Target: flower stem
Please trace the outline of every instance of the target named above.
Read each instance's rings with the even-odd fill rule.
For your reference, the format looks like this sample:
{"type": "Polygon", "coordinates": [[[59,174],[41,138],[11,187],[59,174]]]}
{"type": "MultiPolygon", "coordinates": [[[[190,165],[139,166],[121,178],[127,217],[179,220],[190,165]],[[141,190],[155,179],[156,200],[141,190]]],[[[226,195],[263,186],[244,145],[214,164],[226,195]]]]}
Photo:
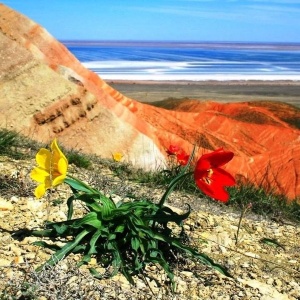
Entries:
{"type": "Polygon", "coordinates": [[[160,207],[162,207],[167,199],[169,195],[173,190],[178,182],[185,177],[189,176],[190,175],[194,173],[192,172],[187,172],[189,173],[184,173],[179,175],[172,180],[164,194],[161,199],[158,205],[160,207]]]}
{"type": "Polygon", "coordinates": [[[238,241],[239,232],[240,230],[241,222],[243,218],[245,211],[245,210],[244,208],[241,212],[241,214],[239,220],[237,232],[236,234],[235,245],[237,245],[238,241]]]}
{"type": "Polygon", "coordinates": [[[239,220],[238,227],[235,239],[236,241],[235,240],[235,244],[236,246],[238,242],[238,238],[241,225],[242,220],[244,216],[248,209],[250,209],[252,207],[252,203],[249,203],[246,207],[244,206],[243,210],[242,208],[241,214],[239,220]]]}

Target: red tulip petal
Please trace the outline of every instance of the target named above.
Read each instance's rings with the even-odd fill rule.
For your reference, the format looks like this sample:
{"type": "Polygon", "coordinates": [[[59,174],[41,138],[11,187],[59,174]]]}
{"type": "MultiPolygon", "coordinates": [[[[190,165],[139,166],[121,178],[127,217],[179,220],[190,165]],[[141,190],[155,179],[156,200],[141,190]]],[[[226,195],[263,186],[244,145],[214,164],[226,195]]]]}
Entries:
{"type": "Polygon", "coordinates": [[[176,145],[170,145],[168,149],[166,151],[168,155],[175,155],[181,151],[182,151],[180,147],[176,145]]]}
{"type": "Polygon", "coordinates": [[[186,165],[187,164],[189,159],[189,155],[187,154],[182,150],[181,152],[177,154],[177,159],[178,163],[182,165],[186,165]]]}
{"type": "Polygon", "coordinates": [[[195,177],[195,182],[196,184],[202,192],[211,197],[213,197],[214,193],[214,190],[213,190],[211,185],[209,185],[204,181],[203,180],[198,178],[197,180],[195,177]]]}
{"type": "Polygon", "coordinates": [[[209,168],[214,168],[222,166],[228,162],[233,158],[234,154],[233,152],[228,151],[224,151],[219,149],[219,150],[214,151],[214,152],[202,155],[199,161],[207,161],[210,165],[211,167],[209,168]]]}
{"type": "Polygon", "coordinates": [[[198,172],[203,173],[207,172],[207,170],[211,169],[211,165],[209,161],[205,159],[202,158],[203,156],[197,161],[195,168],[195,172],[198,172]]]}
{"type": "Polygon", "coordinates": [[[213,174],[212,172],[211,180],[218,183],[218,185],[223,186],[232,186],[236,184],[234,177],[226,171],[220,168],[216,168],[214,169],[213,170],[213,174]]]}
{"type": "Polygon", "coordinates": [[[211,197],[217,200],[225,203],[228,202],[229,198],[229,194],[228,193],[224,188],[224,187],[218,185],[214,187],[214,195],[211,197]]]}
{"type": "Polygon", "coordinates": [[[214,199],[218,200],[225,203],[228,201],[229,197],[229,195],[225,189],[220,185],[219,185],[215,182],[213,182],[210,184],[205,183],[202,179],[197,179],[199,180],[195,180],[196,184],[202,192],[214,199]]]}

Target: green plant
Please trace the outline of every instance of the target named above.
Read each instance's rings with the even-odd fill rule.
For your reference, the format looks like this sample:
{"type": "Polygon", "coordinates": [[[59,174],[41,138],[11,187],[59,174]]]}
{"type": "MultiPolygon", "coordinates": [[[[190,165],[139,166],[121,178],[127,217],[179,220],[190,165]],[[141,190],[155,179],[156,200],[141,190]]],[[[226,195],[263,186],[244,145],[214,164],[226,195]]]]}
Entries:
{"type": "Polygon", "coordinates": [[[228,188],[231,196],[228,204],[242,211],[244,207],[247,207],[251,202],[251,211],[257,214],[270,217],[275,218],[279,221],[283,219],[300,222],[300,203],[299,199],[289,200],[284,195],[268,192],[262,187],[256,186],[249,182],[239,182],[236,186],[228,188]]]}
{"type": "Polygon", "coordinates": [[[64,203],[64,200],[62,199],[56,199],[52,201],[52,205],[55,206],[59,206],[59,205],[64,203]]]}
{"type": "Polygon", "coordinates": [[[11,157],[15,159],[22,159],[31,157],[31,152],[32,150],[36,151],[38,149],[42,146],[41,143],[34,141],[29,138],[24,136],[17,132],[5,129],[0,129],[0,155],[5,155],[11,157]]]}
{"type": "Polygon", "coordinates": [[[70,164],[73,164],[78,167],[88,169],[92,164],[89,158],[85,155],[84,155],[77,151],[71,150],[73,151],[68,151],[66,152],[66,156],[70,164]]]}
{"type": "MultiPolygon", "coordinates": [[[[66,238],[73,235],[73,239],[61,247],[41,241],[34,244],[57,251],[46,264],[52,265],[71,253],[79,253],[83,255],[80,265],[89,262],[93,256],[97,258],[98,262],[105,266],[113,265],[114,269],[111,275],[115,275],[119,271],[133,284],[133,276],[143,272],[145,265],[151,263],[160,264],[167,274],[172,283],[174,275],[166,258],[171,256],[172,251],[180,251],[190,255],[215,268],[224,274],[229,275],[223,267],[215,263],[207,255],[200,253],[181,242],[180,235],[173,232],[168,226],[171,222],[181,226],[183,221],[190,215],[190,209],[182,215],[173,212],[170,208],[155,204],[145,200],[121,203],[117,205],[105,196],[76,179],[69,178],[64,181],[72,188],[73,196],[69,198],[68,203],[69,212],[67,221],[46,224],[46,230],[32,231],[32,235],[55,238],[66,238]],[[81,201],[86,205],[88,212],[83,218],[73,219],[73,201],[81,201]]],[[[94,268],[90,268],[91,273],[98,278],[103,277],[94,268]]],[[[169,190],[173,187],[174,183],[169,186],[169,190]]]]}
{"type": "Polygon", "coordinates": [[[14,289],[17,287],[8,287],[2,291],[0,293],[0,300],[18,300],[22,299],[27,300],[33,300],[37,299],[36,294],[37,289],[38,289],[36,285],[23,281],[25,282],[20,283],[17,288],[18,289],[17,293],[14,289]]]}
{"type": "Polygon", "coordinates": [[[17,143],[18,135],[16,132],[7,130],[5,129],[0,129],[0,154],[4,155],[8,155],[15,158],[19,158],[23,155],[17,151],[15,147],[17,143]]]}
{"type": "Polygon", "coordinates": [[[0,150],[3,151],[7,150],[8,149],[15,144],[15,141],[18,135],[16,132],[5,130],[7,129],[1,129],[0,132],[0,150]]]}
{"type": "MultiPolygon", "coordinates": [[[[87,264],[93,256],[101,266],[113,266],[112,276],[120,271],[130,283],[134,284],[133,275],[143,274],[146,265],[150,263],[159,265],[163,268],[174,287],[174,275],[169,260],[173,253],[182,253],[199,260],[203,263],[212,267],[224,274],[230,276],[226,269],[204,254],[186,244],[182,238],[183,234],[183,222],[190,216],[190,206],[184,214],[179,214],[164,205],[169,195],[180,181],[194,174],[196,182],[205,192],[224,202],[228,200],[228,195],[224,188],[224,183],[218,179],[225,180],[228,185],[233,185],[234,181],[230,174],[218,167],[228,162],[234,154],[220,149],[212,153],[204,155],[199,159],[194,172],[189,172],[189,166],[193,156],[192,154],[187,163],[170,183],[166,191],[157,205],[147,200],[135,200],[116,203],[110,198],[76,178],[67,174],[68,161],[54,140],[51,145],[51,151],[43,148],[39,151],[36,157],[38,165],[31,173],[31,177],[39,183],[35,193],[37,197],[42,197],[47,190],[63,182],[69,185],[74,194],[67,200],[68,212],[66,221],[47,223],[44,230],[31,230],[32,235],[54,239],[65,240],[65,244],[61,246],[43,241],[38,241],[33,244],[56,251],[54,255],[45,264],[53,265],[71,253],[82,253],[82,260],[78,265],[87,264]],[[74,201],[80,201],[86,209],[86,214],[80,218],[73,219],[74,201]],[[216,189],[215,194],[212,189],[216,189]]],[[[90,268],[90,272],[98,279],[104,276],[94,268],[90,268]]]]}

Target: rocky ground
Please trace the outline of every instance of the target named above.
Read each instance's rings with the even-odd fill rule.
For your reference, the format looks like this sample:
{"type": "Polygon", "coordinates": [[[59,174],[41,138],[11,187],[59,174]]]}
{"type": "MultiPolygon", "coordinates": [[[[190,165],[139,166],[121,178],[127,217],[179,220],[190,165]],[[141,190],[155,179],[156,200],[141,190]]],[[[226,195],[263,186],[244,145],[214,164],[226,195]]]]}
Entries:
{"type": "MultiPolygon", "coordinates": [[[[135,277],[136,286],[131,286],[121,274],[109,279],[98,280],[91,277],[86,267],[76,268],[75,264],[79,257],[72,255],[58,263],[55,267],[45,267],[39,274],[33,270],[51,256],[51,251],[32,245],[32,242],[40,239],[35,237],[13,238],[12,234],[22,229],[40,228],[46,220],[57,221],[66,219],[66,200],[70,193],[63,185],[46,197],[38,200],[33,197],[34,184],[29,177],[30,171],[35,164],[33,160],[16,161],[7,157],[0,157],[0,295],[0,299],[207,299],[293,300],[300,299],[300,224],[276,221],[249,213],[243,218],[237,244],[235,238],[240,214],[229,207],[192,195],[183,194],[176,192],[171,195],[168,204],[177,209],[185,209],[185,203],[189,203],[194,211],[184,225],[190,243],[201,252],[206,254],[218,263],[227,267],[233,278],[223,276],[215,270],[184,257],[179,257],[173,265],[175,274],[176,291],[172,292],[166,274],[159,266],[149,265],[144,277],[135,277]],[[279,244],[271,243],[266,239],[276,240],[279,244]]],[[[84,171],[71,167],[71,173],[98,187],[105,193],[113,191],[115,200],[120,200],[130,193],[140,197],[150,197],[155,201],[159,200],[164,190],[118,179],[103,165],[97,172],[84,171]]],[[[90,264],[95,265],[93,259],[90,264]]]]}

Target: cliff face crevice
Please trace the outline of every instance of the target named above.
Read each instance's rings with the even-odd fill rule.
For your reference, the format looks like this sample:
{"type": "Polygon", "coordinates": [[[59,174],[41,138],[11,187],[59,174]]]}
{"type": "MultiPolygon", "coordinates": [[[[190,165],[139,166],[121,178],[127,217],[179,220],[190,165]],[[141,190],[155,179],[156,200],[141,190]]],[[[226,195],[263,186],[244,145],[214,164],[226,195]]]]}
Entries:
{"type": "Polygon", "coordinates": [[[66,47],[53,38],[45,29],[33,21],[4,5],[0,4],[0,126],[18,131],[38,141],[48,142],[55,137],[66,147],[73,148],[88,153],[94,153],[103,157],[110,157],[115,152],[123,152],[125,159],[138,166],[150,169],[165,164],[167,158],[165,150],[171,144],[179,145],[187,152],[191,152],[195,144],[199,155],[221,147],[234,152],[236,157],[226,167],[238,178],[242,178],[257,184],[262,184],[272,190],[284,193],[291,199],[300,196],[300,132],[296,121],[300,119],[300,110],[283,103],[268,102],[228,103],[204,102],[188,100],[172,104],[172,109],[159,108],[130,99],[111,87],[96,74],[82,66],[66,47]]]}

